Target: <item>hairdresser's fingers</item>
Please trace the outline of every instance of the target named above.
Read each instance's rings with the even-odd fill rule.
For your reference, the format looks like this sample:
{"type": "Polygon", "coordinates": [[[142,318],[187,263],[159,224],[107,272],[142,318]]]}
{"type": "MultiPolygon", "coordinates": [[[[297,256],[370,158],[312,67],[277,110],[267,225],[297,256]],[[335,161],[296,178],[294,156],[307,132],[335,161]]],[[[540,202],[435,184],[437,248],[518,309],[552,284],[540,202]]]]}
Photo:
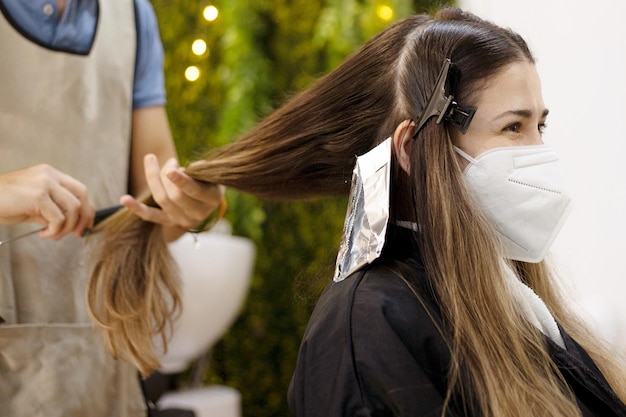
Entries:
{"type": "Polygon", "coordinates": [[[58,239],[74,229],[90,222],[89,208],[83,209],[88,205],[93,213],[93,207],[89,205],[86,187],[79,181],[47,164],[38,165],[0,174],[0,222],[10,224],[24,222],[34,222],[45,226],[46,230],[39,235],[48,238],[58,239]]]}
{"type": "Polygon", "coordinates": [[[120,203],[143,220],[164,225],[171,225],[173,224],[167,214],[159,208],[149,206],[141,202],[130,195],[123,195],[120,199],[120,203]]]}
{"type": "Polygon", "coordinates": [[[176,204],[184,209],[182,210],[188,218],[196,224],[204,219],[219,206],[224,197],[225,187],[223,186],[196,180],[187,175],[182,169],[178,168],[170,170],[166,173],[168,181],[178,190],[176,204]]]}
{"type": "MultiPolygon", "coordinates": [[[[87,187],[80,182],[69,176],[64,176],[61,181],[61,183],[65,189],[69,190],[72,196],[76,198],[76,201],[71,203],[76,203],[78,204],[73,206],[72,219],[68,222],[67,229],[71,231],[74,235],[79,237],[83,235],[85,231],[93,226],[95,215],[95,207],[88,196],[87,187]]],[[[69,211],[65,207],[66,213],[69,211]]]]}
{"type": "Polygon", "coordinates": [[[150,207],[144,204],[130,196],[123,196],[119,201],[144,220],[158,223],[167,226],[177,226],[184,229],[189,229],[194,227],[203,220],[218,207],[224,192],[224,187],[199,182],[186,175],[179,166],[175,158],[171,158],[161,168],[157,157],[151,153],[144,157],[144,167],[147,183],[153,198],[159,208],[150,207]]]}
{"type": "Polygon", "coordinates": [[[153,154],[147,154],[144,158],[144,171],[147,183],[153,198],[159,205],[167,198],[167,193],[161,182],[160,175],[160,170],[161,170],[157,156],[153,154]]]}
{"type": "Polygon", "coordinates": [[[71,232],[78,223],[80,218],[80,200],[66,189],[60,187],[51,190],[50,198],[54,203],[56,207],[50,212],[51,220],[48,222],[46,230],[39,235],[56,240],[71,232]]]}
{"type": "MultiPolygon", "coordinates": [[[[161,169],[157,156],[153,154],[147,154],[144,158],[144,170],[146,181],[157,207],[152,207],[145,204],[129,195],[122,196],[119,202],[135,214],[145,221],[156,223],[166,226],[175,226],[176,222],[172,219],[171,214],[176,208],[169,198],[166,188],[162,180],[161,169]]],[[[170,164],[178,166],[175,160],[167,161],[165,165],[170,164]]]]}
{"type": "Polygon", "coordinates": [[[88,197],[86,186],[72,177],[57,171],[55,178],[57,182],[56,186],[51,188],[50,193],[50,197],[55,203],[57,207],[55,211],[55,220],[49,223],[46,231],[41,234],[42,237],[49,237],[55,240],[60,238],[71,232],[80,237],[84,230],[92,226],[95,213],[95,209],[88,197]],[[61,214],[59,217],[59,210],[61,214]]]}
{"type": "MultiPolygon", "coordinates": [[[[169,217],[172,223],[184,229],[193,228],[217,208],[223,196],[223,190],[216,186],[207,184],[203,184],[186,175],[179,166],[177,160],[173,158],[165,163],[160,171],[159,183],[166,195],[160,195],[158,202],[163,210],[169,217]]],[[[152,169],[156,170],[156,164],[152,169]]]]}
{"type": "Polygon", "coordinates": [[[173,169],[178,168],[178,163],[175,158],[170,158],[160,169],[158,159],[154,154],[148,154],[144,160],[146,179],[154,200],[167,216],[167,222],[160,222],[161,224],[170,225],[179,225],[184,228],[192,227],[193,222],[187,220],[188,218],[185,213],[185,207],[179,204],[182,192],[168,179],[166,173],[173,169]]]}
{"type": "Polygon", "coordinates": [[[62,230],[65,223],[65,217],[63,211],[55,201],[48,194],[45,199],[38,201],[39,213],[35,221],[45,226],[45,229],[39,233],[40,237],[45,238],[53,237],[58,238],[62,230]]]}
{"type": "Polygon", "coordinates": [[[204,204],[214,205],[213,209],[218,206],[224,195],[225,187],[191,178],[182,168],[176,168],[167,172],[167,178],[187,196],[204,204]]]}

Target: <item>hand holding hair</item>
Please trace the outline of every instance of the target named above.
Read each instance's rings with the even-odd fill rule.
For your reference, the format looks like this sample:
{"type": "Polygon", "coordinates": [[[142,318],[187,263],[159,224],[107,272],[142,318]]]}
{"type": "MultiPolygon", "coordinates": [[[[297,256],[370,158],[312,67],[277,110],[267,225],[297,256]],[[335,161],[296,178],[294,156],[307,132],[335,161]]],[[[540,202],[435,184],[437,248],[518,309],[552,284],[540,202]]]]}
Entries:
{"type": "Polygon", "coordinates": [[[144,157],[145,175],[155,204],[148,205],[129,195],[122,196],[120,202],[136,215],[146,221],[160,224],[164,226],[176,228],[180,231],[193,229],[219,207],[224,197],[225,187],[210,183],[199,181],[192,178],[179,166],[177,160],[173,158],[169,160],[160,169],[158,160],[155,155],[149,154],[144,157]]]}

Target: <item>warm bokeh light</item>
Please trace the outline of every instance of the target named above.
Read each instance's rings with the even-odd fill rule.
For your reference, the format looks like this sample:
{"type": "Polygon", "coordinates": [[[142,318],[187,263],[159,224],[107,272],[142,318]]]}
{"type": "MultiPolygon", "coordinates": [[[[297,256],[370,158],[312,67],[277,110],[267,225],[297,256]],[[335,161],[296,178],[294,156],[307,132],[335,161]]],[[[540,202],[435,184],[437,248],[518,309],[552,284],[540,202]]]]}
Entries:
{"type": "Polygon", "coordinates": [[[185,71],[185,78],[189,81],[196,81],[200,76],[200,71],[198,67],[194,66],[189,66],[185,71]]]}
{"type": "Polygon", "coordinates": [[[196,39],[192,44],[191,49],[194,54],[199,56],[204,54],[207,50],[207,45],[205,41],[201,39],[196,39]]]}
{"type": "Polygon", "coordinates": [[[208,21],[213,21],[217,18],[219,13],[217,8],[215,6],[211,5],[206,7],[205,7],[203,11],[203,17],[208,21]]]}
{"type": "Polygon", "coordinates": [[[376,13],[379,18],[385,21],[390,21],[393,17],[394,13],[392,8],[390,6],[386,5],[378,5],[376,8],[376,13]]]}

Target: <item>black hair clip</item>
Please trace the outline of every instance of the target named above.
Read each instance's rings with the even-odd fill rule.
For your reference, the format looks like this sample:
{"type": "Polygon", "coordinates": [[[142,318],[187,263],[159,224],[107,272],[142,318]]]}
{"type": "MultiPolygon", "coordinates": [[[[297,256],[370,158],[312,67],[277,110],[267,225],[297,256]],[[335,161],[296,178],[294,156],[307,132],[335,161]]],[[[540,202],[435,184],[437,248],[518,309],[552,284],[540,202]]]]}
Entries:
{"type": "Polygon", "coordinates": [[[415,123],[416,129],[412,139],[415,139],[422,128],[431,117],[437,116],[436,124],[440,124],[442,120],[449,122],[456,126],[462,133],[466,132],[473,117],[477,109],[472,106],[461,106],[453,100],[452,94],[446,97],[445,90],[445,85],[449,75],[452,63],[450,59],[446,58],[440,71],[436,85],[427,104],[425,109],[415,123]]]}

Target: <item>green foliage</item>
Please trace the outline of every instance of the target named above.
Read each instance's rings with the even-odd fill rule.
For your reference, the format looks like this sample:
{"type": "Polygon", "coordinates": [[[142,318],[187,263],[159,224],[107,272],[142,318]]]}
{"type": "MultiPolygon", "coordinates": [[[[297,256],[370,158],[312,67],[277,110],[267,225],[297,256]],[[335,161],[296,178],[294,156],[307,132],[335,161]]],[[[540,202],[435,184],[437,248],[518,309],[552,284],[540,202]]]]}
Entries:
{"type": "MultiPolygon", "coordinates": [[[[168,93],[168,113],[181,160],[185,163],[199,158],[210,148],[229,143],[293,94],[333,68],[388,23],[377,15],[377,6],[388,5],[394,10],[392,21],[416,11],[421,12],[432,8],[433,1],[382,0],[324,0],[316,1],[294,0],[226,0],[213,2],[220,12],[216,21],[208,22],[202,18],[202,10],[209,2],[190,0],[152,0],[158,18],[165,51],[166,86],[168,93]],[[191,53],[191,45],[195,38],[205,39],[209,52],[197,57],[191,53]],[[189,65],[198,66],[201,76],[196,82],[187,81],[183,74],[189,65]]],[[[210,365],[203,382],[223,384],[237,388],[243,396],[243,415],[247,417],[287,416],[286,395],[300,340],[315,300],[332,275],[346,208],[345,197],[293,203],[268,203],[230,189],[227,194],[229,209],[227,216],[236,234],[250,237],[257,245],[257,263],[247,302],[238,320],[211,352],[210,365]]]]}

